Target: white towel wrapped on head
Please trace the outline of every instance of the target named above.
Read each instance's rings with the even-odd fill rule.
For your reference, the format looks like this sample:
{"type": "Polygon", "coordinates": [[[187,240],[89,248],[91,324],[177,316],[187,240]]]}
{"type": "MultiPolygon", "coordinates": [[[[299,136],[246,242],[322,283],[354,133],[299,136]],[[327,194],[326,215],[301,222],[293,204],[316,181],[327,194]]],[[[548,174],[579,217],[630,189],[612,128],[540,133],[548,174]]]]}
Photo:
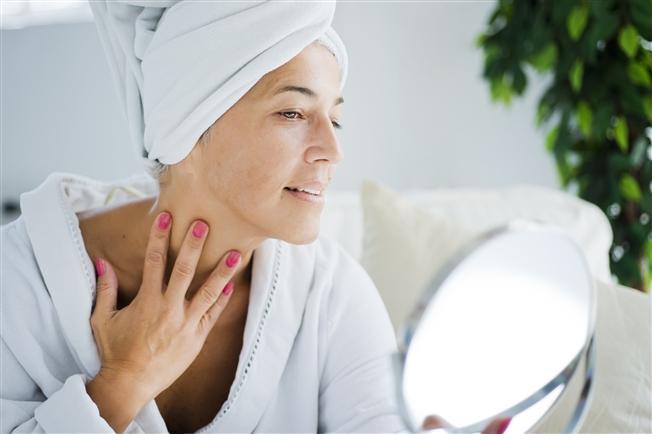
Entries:
{"type": "Polygon", "coordinates": [[[94,0],[89,3],[124,105],[132,139],[148,159],[167,164],[177,163],[188,155],[203,132],[233,105],[267,73],[285,64],[317,39],[335,54],[341,70],[340,91],[346,81],[348,60],[345,45],[331,26],[336,1],[287,1],[149,0],[94,0]]]}

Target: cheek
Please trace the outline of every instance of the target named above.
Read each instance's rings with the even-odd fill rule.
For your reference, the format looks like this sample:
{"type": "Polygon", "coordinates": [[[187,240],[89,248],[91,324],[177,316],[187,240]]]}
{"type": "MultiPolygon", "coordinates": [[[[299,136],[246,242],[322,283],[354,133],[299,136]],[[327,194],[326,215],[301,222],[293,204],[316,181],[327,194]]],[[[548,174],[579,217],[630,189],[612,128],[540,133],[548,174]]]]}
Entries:
{"type": "Polygon", "coordinates": [[[258,190],[257,195],[262,194],[266,194],[274,191],[278,192],[295,178],[293,167],[296,167],[300,158],[300,150],[290,141],[270,137],[270,138],[260,141],[242,158],[246,158],[246,163],[240,166],[245,166],[246,176],[250,186],[258,190]]]}
{"type": "Polygon", "coordinates": [[[258,203],[277,200],[282,193],[283,188],[293,181],[297,181],[294,168],[298,163],[299,156],[290,149],[282,144],[273,144],[266,142],[246,149],[242,148],[232,153],[229,157],[220,162],[214,170],[216,182],[211,183],[230,190],[229,196],[237,196],[237,202],[258,203]]]}

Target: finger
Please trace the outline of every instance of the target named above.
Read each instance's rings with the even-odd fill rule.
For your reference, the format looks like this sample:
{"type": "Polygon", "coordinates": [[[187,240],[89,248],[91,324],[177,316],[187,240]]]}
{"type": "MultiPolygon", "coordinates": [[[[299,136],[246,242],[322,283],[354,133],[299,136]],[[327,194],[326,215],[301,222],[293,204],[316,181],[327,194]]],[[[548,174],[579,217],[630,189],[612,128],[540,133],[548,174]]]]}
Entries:
{"type": "Polygon", "coordinates": [[[117,277],[113,269],[107,261],[99,257],[94,260],[97,277],[96,288],[96,301],[91,320],[102,321],[106,319],[116,310],[117,302],[117,290],[118,288],[117,277]]]}
{"type": "Polygon", "coordinates": [[[428,415],[424,420],[422,425],[422,429],[435,429],[445,427],[449,427],[450,425],[446,420],[441,417],[437,415],[428,415]]]}
{"type": "Polygon", "coordinates": [[[168,286],[165,292],[165,298],[174,305],[184,305],[186,293],[194,277],[196,267],[202,252],[203,246],[209,230],[208,225],[201,220],[197,220],[191,226],[186,234],[185,238],[173,268],[168,286]]]}
{"type": "MultiPolygon", "coordinates": [[[[226,294],[222,292],[233,275],[241,259],[241,254],[233,249],[223,256],[218,264],[206,281],[193,296],[188,307],[188,318],[198,324],[201,322],[203,316],[211,309],[214,304],[219,305],[209,314],[213,324],[226,305],[227,300],[221,300],[224,298],[230,298],[230,294],[226,294]]],[[[201,326],[205,329],[205,324],[201,326]]]]}
{"type": "Polygon", "coordinates": [[[512,418],[503,418],[494,420],[483,430],[483,434],[503,434],[507,428],[512,418]]]}
{"type": "Polygon", "coordinates": [[[229,281],[222,290],[220,295],[212,305],[204,314],[199,321],[198,326],[198,331],[202,336],[206,337],[213,328],[219,318],[230,300],[234,289],[234,285],[232,281],[229,281]]]}
{"type": "Polygon", "coordinates": [[[169,240],[169,235],[172,217],[170,213],[162,212],[157,217],[152,225],[146,250],[143,273],[142,284],[137,296],[160,295],[162,292],[163,280],[165,273],[169,240]]]}

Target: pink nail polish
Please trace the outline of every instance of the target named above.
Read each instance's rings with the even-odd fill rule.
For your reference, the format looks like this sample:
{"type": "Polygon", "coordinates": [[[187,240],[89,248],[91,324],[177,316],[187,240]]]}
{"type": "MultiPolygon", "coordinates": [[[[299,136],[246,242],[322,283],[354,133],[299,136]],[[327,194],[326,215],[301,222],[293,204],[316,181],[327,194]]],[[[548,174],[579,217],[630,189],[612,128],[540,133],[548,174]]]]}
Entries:
{"type": "Polygon", "coordinates": [[[506,418],[502,420],[498,428],[498,434],[503,434],[507,428],[510,422],[511,422],[511,418],[506,418]]]}
{"type": "Polygon", "coordinates": [[[223,291],[222,291],[225,295],[229,295],[232,291],[234,287],[234,286],[233,282],[228,282],[223,289],[223,291]]]}
{"type": "Polygon", "coordinates": [[[167,229],[169,225],[171,220],[171,216],[167,213],[163,213],[159,216],[158,221],[158,225],[159,229],[163,230],[167,229]]]}
{"type": "Polygon", "coordinates": [[[105,265],[101,258],[97,257],[95,260],[95,264],[96,272],[99,278],[105,274],[106,268],[105,270],[105,265]]]}
{"type": "Polygon", "coordinates": [[[193,229],[193,235],[197,238],[202,238],[206,232],[207,226],[204,222],[200,221],[198,221],[195,225],[193,229]]]}
{"type": "Polygon", "coordinates": [[[226,262],[227,267],[232,268],[238,261],[240,257],[240,254],[236,251],[231,251],[227,257],[226,262]]]}

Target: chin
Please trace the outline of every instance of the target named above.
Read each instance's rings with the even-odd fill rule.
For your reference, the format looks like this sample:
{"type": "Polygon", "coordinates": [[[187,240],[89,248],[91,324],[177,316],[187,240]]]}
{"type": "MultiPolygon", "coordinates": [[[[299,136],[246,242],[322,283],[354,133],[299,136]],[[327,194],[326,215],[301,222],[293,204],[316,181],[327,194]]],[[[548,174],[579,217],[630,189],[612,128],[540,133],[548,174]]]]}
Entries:
{"type": "Polygon", "coordinates": [[[317,225],[313,227],[313,226],[302,228],[300,226],[298,231],[296,227],[289,228],[283,232],[283,234],[279,238],[289,243],[299,245],[305,244],[309,244],[313,242],[318,239],[319,233],[319,225],[317,225]]]}

